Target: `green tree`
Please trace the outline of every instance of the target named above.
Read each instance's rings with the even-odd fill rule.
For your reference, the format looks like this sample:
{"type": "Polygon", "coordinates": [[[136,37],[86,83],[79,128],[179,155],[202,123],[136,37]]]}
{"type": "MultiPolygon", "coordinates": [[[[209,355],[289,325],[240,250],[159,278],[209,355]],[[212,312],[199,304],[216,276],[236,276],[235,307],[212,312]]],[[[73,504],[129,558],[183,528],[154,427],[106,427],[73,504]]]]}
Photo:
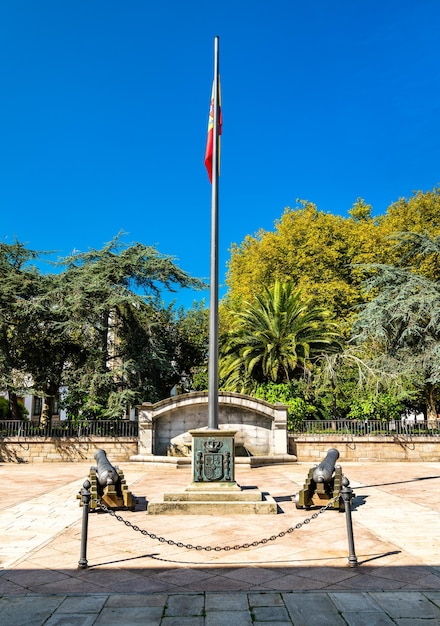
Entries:
{"type": "Polygon", "coordinates": [[[0,419],[7,419],[9,416],[9,401],[5,398],[1,396],[0,397],[0,419]]]}
{"type": "Polygon", "coordinates": [[[176,338],[177,338],[174,358],[178,372],[184,372],[189,375],[191,389],[196,390],[203,390],[207,389],[208,375],[209,322],[209,310],[203,302],[193,302],[192,307],[188,309],[181,307],[177,310],[176,321],[176,338]]]}
{"type": "Polygon", "coordinates": [[[315,419],[317,414],[317,408],[304,398],[304,389],[301,389],[300,381],[292,381],[288,383],[278,383],[270,382],[261,384],[256,388],[254,393],[255,397],[269,402],[273,404],[280,403],[287,406],[288,414],[288,429],[293,430],[299,426],[303,421],[308,420],[315,419]]]}
{"type": "Polygon", "coordinates": [[[323,355],[316,369],[308,391],[310,397],[314,397],[314,402],[322,419],[336,419],[346,418],[351,409],[353,398],[363,394],[365,389],[377,388],[379,381],[383,381],[383,373],[374,371],[370,363],[371,359],[361,347],[348,344],[338,353],[323,355]]]}
{"type": "Polygon", "coordinates": [[[60,288],[52,294],[57,303],[69,315],[61,327],[66,337],[82,337],[82,350],[71,361],[65,370],[63,382],[67,390],[64,403],[70,414],[79,414],[91,417],[118,417],[127,405],[144,400],[156,401],[164,393],[172,374],[173,347],[169,345],[172,338],[172,321],[168,312],[161,307],[158,298],[163,288],[173,291],[177,287],[202,287],[201,281],[190,277],[175,265],[171,257],[162,255],[154,248],[137,243],[129,246],[122,244],[117,237],[101,249],[73,255],[61,261],[64,271],[60,277],[60,288]]]}
{"type": "Polygon", "coordinates": [[[310,301],[304,301],[300,291],[294,291],[293,284],[276,282],[272,288],[267,288],[251,302],[246,303],[244,310],[233,311],[234,323],[231,331],[222,342],[220,365],[220,374],[225,388],[241,391],[250,391],[257,383],[267,382],[282,383],[301,376],[310,371],[311,366],[323,353],[338,349],[340,337],[335,324],[330,320],[328,311],[310,305],[310,301]]]}
{"type": "Polygon", "coordinates": [[[373,392],[365,393],[361,396],[353,397],[349,412],[347,417],[353,419],[366,420],[370,419],[375,420],[387,421],[399,419],[403,413],[405,408],[405,400],[396,393],[377,392],[373,392]]]}
{"type": "Polygon", "coordinates": [[[430,268],[431,272],[437,266],[440,258],[440,237],[431,237],[414,233],[405,233],[397,236],[402,264],[413,261],[413,266],[374,265],[370,269],[372,274],[366,286],[376,294],[371,302],[367,304],[356,322],[355,329],[359,334],[358,339],[370,345],[372,351],[378,355],[376,359],[382,368],[399,374],[405,380],[410,381],[414,388],[419,388],[425,397],[428,419],[436,419],[437,413],[436,406],[440,381],[440,283],[438,271],[436,281],[417,272],[417,267],[430,268]]]}
{"type": "Polygon", "coordinates": [[[42,423],[50,421],[59,391],[64,389],[62,401],[70,416],[101,417],[120,417],[128,406],[146,400],[156,401],[168,395],[177,375],[171,363],[178,358],[188,368],[199,363],[202,340],[182,313],[176,314],[172,306],[164,307],[160,300],[161,289],[173,290],[182,286],[200,287],[203,283],[190,277],[176,266],[170,257],[161,255],[153,248],[141,244],[123,245],[117,237],[102,249],[74,255],[60,261],[58,272],[42,274],[34,265],[43,253],[27,250],[24,244],[0,245],[0,388],[8,393],[12,417],[17,420],[21,415],[17,397],[30,392],[43,398],[42,423]]]}
{"type": "Polygon", "coordinates": [[[125,307],[120,314],[121,321],[117,333],[118,341],[117,345],[119,362],[124,356],[125,369],[121,386],[135,393],[136,401],[147,400],[154,402],[168,396],[172,387],[186,377],[188,382],[187,391],[191,388],[195,369],[206,368],[208,340],[208,312],[203,303],[194,302],[190,310],[179,307],[176,312],[173,303],[165,307],[156,300],[137,307],[125,307]]]}
{"type": "Polygon", "coordinates": [[[34,341],[41,333],[39,298],[46,288],[46,280],[32,263],[37,260],[44,254],[26,248],[22,243],[16,241],[12,244],[0,243],[0,388],[8,393],[10,409],[12,419],[20,419],[22,413],[18,403],[18,397],[32,391],[33,380],[29,375],[37,358],[34,348],[34,341]]]}

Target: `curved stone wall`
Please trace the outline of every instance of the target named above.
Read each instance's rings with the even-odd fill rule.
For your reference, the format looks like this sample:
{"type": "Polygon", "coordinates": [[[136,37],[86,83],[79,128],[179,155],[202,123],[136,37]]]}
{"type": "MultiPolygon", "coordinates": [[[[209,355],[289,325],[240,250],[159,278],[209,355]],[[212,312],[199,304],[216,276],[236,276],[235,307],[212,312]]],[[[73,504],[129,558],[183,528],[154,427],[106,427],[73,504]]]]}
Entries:
{"type": "MultiPolygon", "coordinates": [[[[272,404],[242,394],[219,392],[219,429],[237,429],[235,440],[236,447],[251,456],[287,455],[287,408],[280,404],[272,404]]],[[[164,400],[154,404],[146,403],[138,407],[139,423],[139,455],[153,455],[160,456],[171,454],[173,450],[172,440],[183,437],[188,431],[202,428],[208,426],[208,392],[193,392],[164,400]]],[[[190,455],[190,448],[186,451],[190,455]]]]}

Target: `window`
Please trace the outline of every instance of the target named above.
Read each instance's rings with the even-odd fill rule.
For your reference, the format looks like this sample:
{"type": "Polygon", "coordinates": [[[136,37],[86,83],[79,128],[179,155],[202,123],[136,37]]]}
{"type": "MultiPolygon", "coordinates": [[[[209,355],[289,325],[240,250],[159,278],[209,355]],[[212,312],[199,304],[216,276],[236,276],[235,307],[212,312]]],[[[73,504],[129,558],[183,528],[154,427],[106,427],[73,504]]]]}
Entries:
{"type": "Polygon", "coordinates": [[[33,415],[35,416],[39,416],[41,415],[42,407],[42,398],[34,396],[33,401],[33,415]]]}
{"type": "MultiPolygon", "coordinates": [[[[34,396],[33,401],[33,416],[40,416],[42,411],[43,405],[43,399],[39,397],[34,396]]],[[[53,415],[59,415],[60,411],[60,407],[59,398],[57,397],[54,401],[53,411],[53,415]]]]}

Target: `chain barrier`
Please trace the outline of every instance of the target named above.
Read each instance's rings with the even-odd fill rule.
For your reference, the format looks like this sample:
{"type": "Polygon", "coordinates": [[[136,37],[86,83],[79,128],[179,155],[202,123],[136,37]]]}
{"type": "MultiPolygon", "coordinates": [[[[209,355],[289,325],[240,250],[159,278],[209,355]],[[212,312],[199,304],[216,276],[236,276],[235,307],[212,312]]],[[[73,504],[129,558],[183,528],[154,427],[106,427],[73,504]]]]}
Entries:
{"type": "Polygon", "coordinates": [[[332,499],[323,507],[314,513],[309,517],[284,531],[282,531],[275,535],[248,543],[239,544],[232,546],[206,546],[187,544],[162,537],[139,527],[122,517],[102,503],[99,499],[91,498],[103,512],[107,513],[126,526],[141,534],[159,542],[185,549],[201,551],[214,551],[216,552],[246,549],[263,545],[276,540],[301,528],[317,518],[327,510],[330,509],[339,498],[339,495],[332,499]]]}

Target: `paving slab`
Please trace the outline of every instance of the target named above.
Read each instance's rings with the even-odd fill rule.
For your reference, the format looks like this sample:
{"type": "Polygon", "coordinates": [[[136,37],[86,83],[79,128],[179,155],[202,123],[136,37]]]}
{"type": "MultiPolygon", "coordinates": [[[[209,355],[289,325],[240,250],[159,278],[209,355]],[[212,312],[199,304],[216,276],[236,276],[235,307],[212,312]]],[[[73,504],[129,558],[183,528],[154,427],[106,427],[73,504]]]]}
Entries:
{"type": "Polygon", "coordinates": [[[283,598],[281,593],[253,593],[248,595],[248,600],[251,607],[279,607],[284,606],[283,598]]]}
{"type": "Polygon", "coordinates": [[[390,593],[386,592],[379,593],[374,592],[370,595],[377,603],[390,617],[395,619],[406,618],[413,618],[436,619],[440,625],[440,608],[436,606],[422,593],[413,593],[409,596],[403,592],[390,593]]]}
{"type": "Polygon", "coordinates": [[[331,625],[337,626],[345,624],[341,618],[338,610],[332,599],[332,594],[327,594],[315,593],[311,592],[300,596],[296,593],[291,593],[283,594],[282,598],[292,620],[292,623],[307,624],[308,626],[331,625]]]}
{"type": "MultiPolygon", "coordinates": [[[[332,601],[338,611],[345,612],[381,612],[382,608],[377,603],[372,596],[366,593],[342,592],[340,593],[332,593],[331,596],[332,601]]],[[[319,602],[319,595],[315,601],[315,602],[319,602]]]]}
{"type": "MultiPolygon", "coordinates": [[[[355,612],[345,612],[340,614],[347,626],[389,626],[395,624],[397,624],[386,615],[387,614],[376,612],[363,612],[359,613],[355,612]]],[[[424,626],[427,626],[426,621],[424,626]]]]}
{"type": "Polygon", "coordinates": [[[267,622],[275,624],[281,622],[287,623],[289,619],[289,614],[287,610],[284,606],[256,606],[252,608],[252,613],[254,617],[254,622],[267,622]]]}
{"type": "Polygon", "coordinates": [[[425,597],[426,597],[437,606],[440,607],[440,591],[438,592],[425,592],[425,597]]]}
{"type": "Polygon", "coordinates": [[[7,476],[8,489],[0,513],[0,534],[7,539],[0,548],[0,622],[8,626],[40,626],[120,624],[214,626],[218,623],[248,624],[253,623],[332,625],[440,624],[440,498],[440,463],[341,463],[355,491],[352,514],[355,545],[359,567],[349,568],[345,515],[334,510],[320,512],[295,509],[294,495],[303,485],[310,465],[302,464],[256,468],[237,467],[236,480],[243,486],[254,486],[271,494],[280,509],[278,515],[260,516],[226,515],[220,519],[211,515],[157,516],[148,514],[148,501],[160,499],[165,492],[183,490],[191,481],[191,468],[157,467],[135,463],[121,464],[129,489],[140,499],[135,511],[120,511],[112,515],[92,512],[88,522],[87,569],[78,569],[83,515],[76,494],[87,476],[90,464],[0,464],[0,474],[7,476]]]}
{"type": "Polygon", "coordinates": [[[66,597],[62,603],[57,609],[57,613],[74,614],[76,613],[85,614],[89,613],[98,614],[104,606],[107,602],[107,596],[103,594],[104,595],[91,595],[66,597]]]}
{"type": "Polygon", "coordinates": [[[231,624],[235,626],[253,626],[254,622],[248,610],[229,610],[219,611],[207,612],[204,624],[207,626],[223,626],[231,624]]]}
{"type": "Polygon", "coordinates": [[[202,615],[204,611],[204,594],[186,594],[178,595],[170,596],[167,605],[166,612],[166,616],[195,616],[202,615]]]}
{"type": "Polygon", "coordinates": [[[204,617],[190,617],[172,616],[170,617],[164,617],[161,622],[160,626],[206,626],[204,617]]]}
{"type": "Polygon", "coordinates": [[[236,611],[248,611],[249,605],[247,594],[239,593],[205,593],[205,610],[208,612],[223,611],[226,609],[236,611]]]}
{"type": "Polygon", "coordinates": [[[21,626],[25,625],[34,626],[39,626],[45,622],[56,610],[62,603],[65,597],[27,596],[17,596],[13,597],[0,597],[0,613],[2,624],[9,626],[21,626]]]}
{"type": "Polygon", "coordinates": [[[46,621],[44,622],[44,626],[92,626],[95,624],[99,614],[83,614],[79,613],[71,614],[62,614],[57,613],[52,616],[46,621]]]}
{"type": "Polygon", "coordinates": [[[96,626],[111,626],[115,625],[120,626],[121,624],[133,626],[141,625],[146,626],[160,626],[163,615],[163,611],[162,607],[149,607],[142,606],[138,607],[125,607],[121,608],[113,607],[104,607],[97,617],[95,622],[96,626]]]}

